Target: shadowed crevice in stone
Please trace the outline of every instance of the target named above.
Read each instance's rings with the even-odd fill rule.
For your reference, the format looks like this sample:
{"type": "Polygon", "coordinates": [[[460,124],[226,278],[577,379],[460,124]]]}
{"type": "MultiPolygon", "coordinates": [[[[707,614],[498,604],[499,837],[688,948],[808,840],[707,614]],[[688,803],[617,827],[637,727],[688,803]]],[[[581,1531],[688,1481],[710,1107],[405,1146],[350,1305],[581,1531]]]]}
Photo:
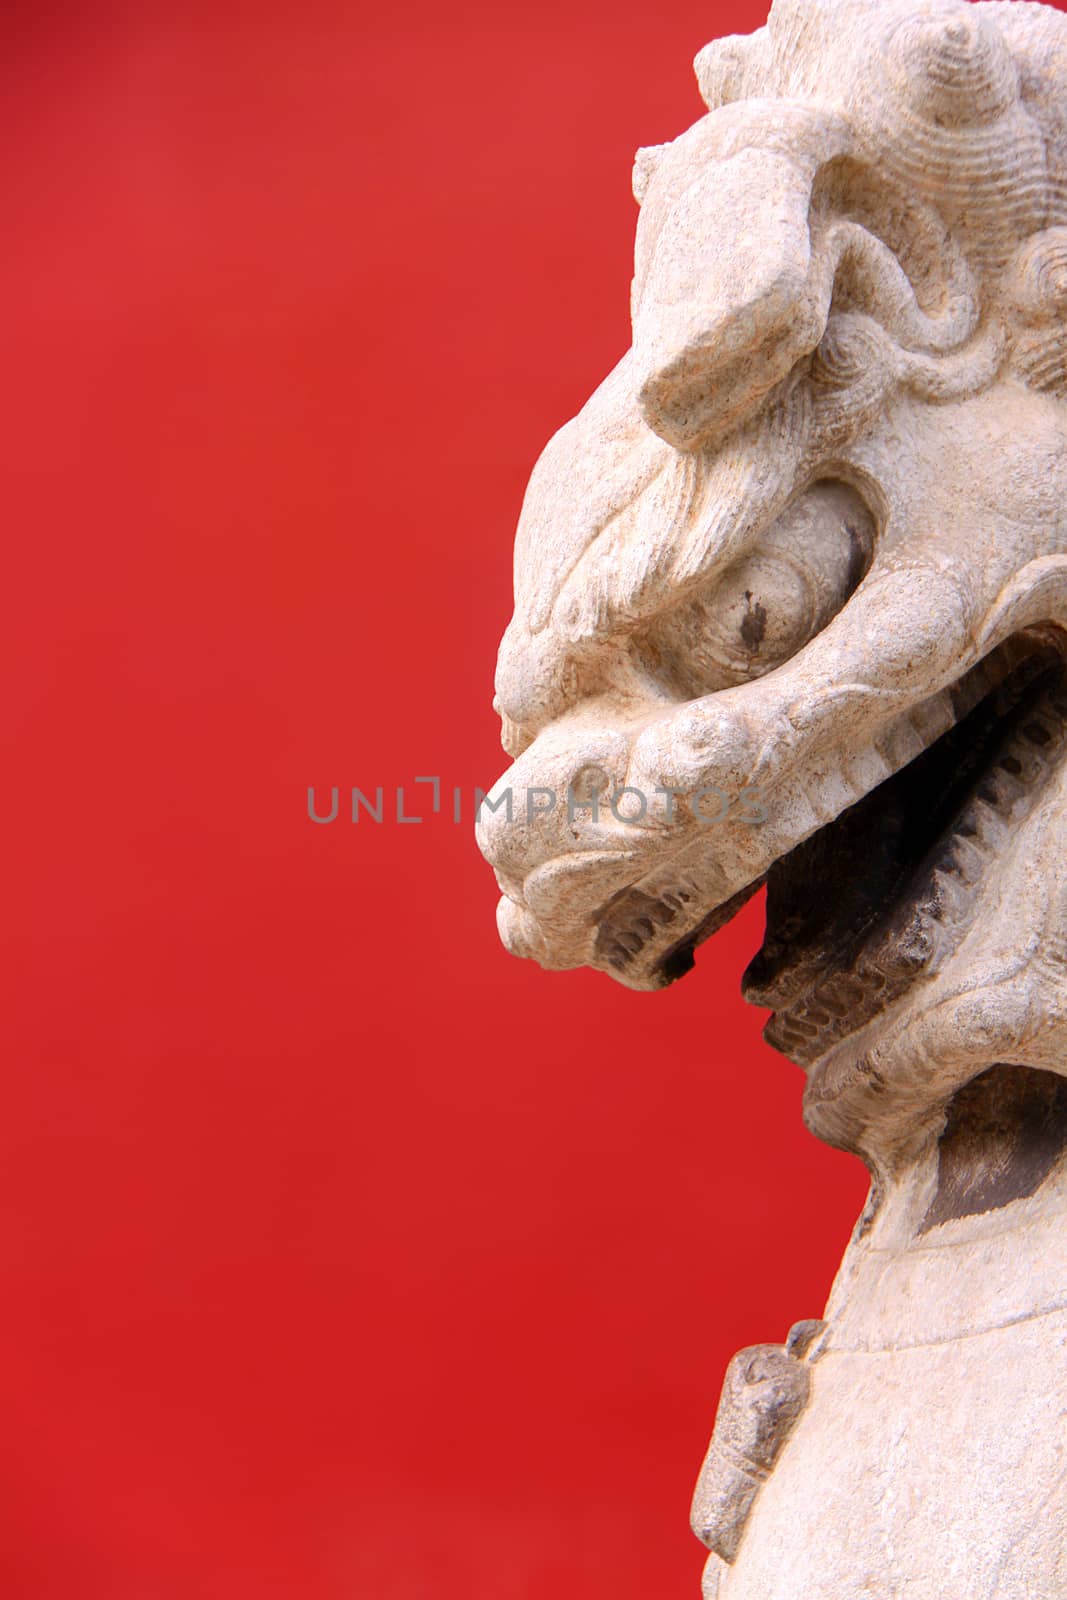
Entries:
{"type": "Polygon", "coordinates": [[[945,1221],[988,1212],[1035,1193],[1067,1147],[1067,1080],[1054,1073],[1017,1065],[1001,1064],[988,1069],[958,1091],[949,1104],[944,1131],[939,1142],[937,1188],[919,1231],[924,1234],[945,1221]]]}

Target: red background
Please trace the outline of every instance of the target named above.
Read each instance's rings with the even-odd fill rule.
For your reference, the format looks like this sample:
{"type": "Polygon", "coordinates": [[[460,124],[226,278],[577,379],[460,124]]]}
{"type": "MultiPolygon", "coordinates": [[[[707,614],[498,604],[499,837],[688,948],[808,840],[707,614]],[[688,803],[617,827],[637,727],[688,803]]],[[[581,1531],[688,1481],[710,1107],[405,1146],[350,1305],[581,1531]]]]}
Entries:
{"type": "Polygon", "coordinates": [[[764,6],[562,0],[511,8],[476,0],[384,10],[144,0],[131,9],[40,4],[8,15],[2,52],[7,563],[3,680],[9,692],[0,1139],[0,1593],[35,1600],[499,1600],[696,1597],[702,1555],[685,1524],[728,1356],[819,1311],[866,1185],[860,1165],[817,1144],[800,1125],[801,1073],[763,1046],[737,979],[761,932],[758,906],[704,951],[694,976],[661,997],[635,996],[590,973],[548,975],[506,956],[495,939],[493,882],[465,823],[311,825],[305,789],[390,786],[433,773],[469,792],[503,770],[490,698],[495,645],[510,612],[510,541],[535,453],[626,348],[634,148],[674,136],[701,112],[689,62],[709,36],[759,25],[764,6]]]}

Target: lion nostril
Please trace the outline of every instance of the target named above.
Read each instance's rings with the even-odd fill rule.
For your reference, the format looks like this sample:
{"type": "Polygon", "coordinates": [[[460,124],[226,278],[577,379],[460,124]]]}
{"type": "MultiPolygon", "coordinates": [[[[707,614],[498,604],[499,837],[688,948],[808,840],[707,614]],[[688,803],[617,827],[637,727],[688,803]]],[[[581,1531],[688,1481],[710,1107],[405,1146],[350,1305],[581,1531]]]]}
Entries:
{"type": "Polygon", "coordinates": [[[581,767],[575,775],[570,786],[570,792],[573,800],[580,804],[589,805],[595,797],[603,797],[611,786],[610,778],[603,768],[592,762],[581,767]]]}

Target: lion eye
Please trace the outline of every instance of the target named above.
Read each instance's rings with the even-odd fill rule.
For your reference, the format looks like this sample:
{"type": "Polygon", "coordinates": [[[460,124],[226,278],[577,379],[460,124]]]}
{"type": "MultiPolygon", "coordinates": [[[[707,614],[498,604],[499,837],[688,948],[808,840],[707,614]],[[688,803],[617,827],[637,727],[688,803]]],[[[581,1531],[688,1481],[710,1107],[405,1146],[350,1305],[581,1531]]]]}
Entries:
{"type": "Polygon", "coordinates": [[[687,699],[759,677],[786,662],[825,627],[853,592],[868,565],[875,532],[872,516],[857,492],[843,483],[827,481],[817,483],[797,499],[768,530],[758,547],[725,572],[707,592],[657,620],[639,643],[645,662],[671,690],[687,699]]]}

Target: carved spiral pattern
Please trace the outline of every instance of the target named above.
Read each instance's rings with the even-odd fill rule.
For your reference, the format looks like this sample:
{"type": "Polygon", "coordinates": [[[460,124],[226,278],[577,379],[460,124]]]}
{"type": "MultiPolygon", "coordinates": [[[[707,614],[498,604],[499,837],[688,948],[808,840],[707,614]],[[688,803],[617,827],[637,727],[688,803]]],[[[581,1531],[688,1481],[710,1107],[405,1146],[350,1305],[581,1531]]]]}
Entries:
{"type": "Polygon", "coordinates": [[[814,357],[812,372],[813,381],[830,388],[840,389],[848,387],[885,360],[886,339],[881,329],[869,319],[855,316],[835,315],[829,319],[826,330],[814,357]]]}
{"type": "Polygon", "coordinates": [[[973,13],[955,9],[941,13],[917,13],[902,20],[892,34],[887,55],[887,71],[899,95],[924,123],[936,127],[990,124],[1002,116],[1018,99],[1018,75],[1009,52],[997,29],[973,13]]]}
{"type": "Polygon", "coordinates": [[[1020,252],[1014,268],[1013,298],[1017,307],[1030,323],[1042,323],[1058,319],[1067,311],[1067,227],[1055,227],[1044,231],[1028,240],[1020,252]]]}

